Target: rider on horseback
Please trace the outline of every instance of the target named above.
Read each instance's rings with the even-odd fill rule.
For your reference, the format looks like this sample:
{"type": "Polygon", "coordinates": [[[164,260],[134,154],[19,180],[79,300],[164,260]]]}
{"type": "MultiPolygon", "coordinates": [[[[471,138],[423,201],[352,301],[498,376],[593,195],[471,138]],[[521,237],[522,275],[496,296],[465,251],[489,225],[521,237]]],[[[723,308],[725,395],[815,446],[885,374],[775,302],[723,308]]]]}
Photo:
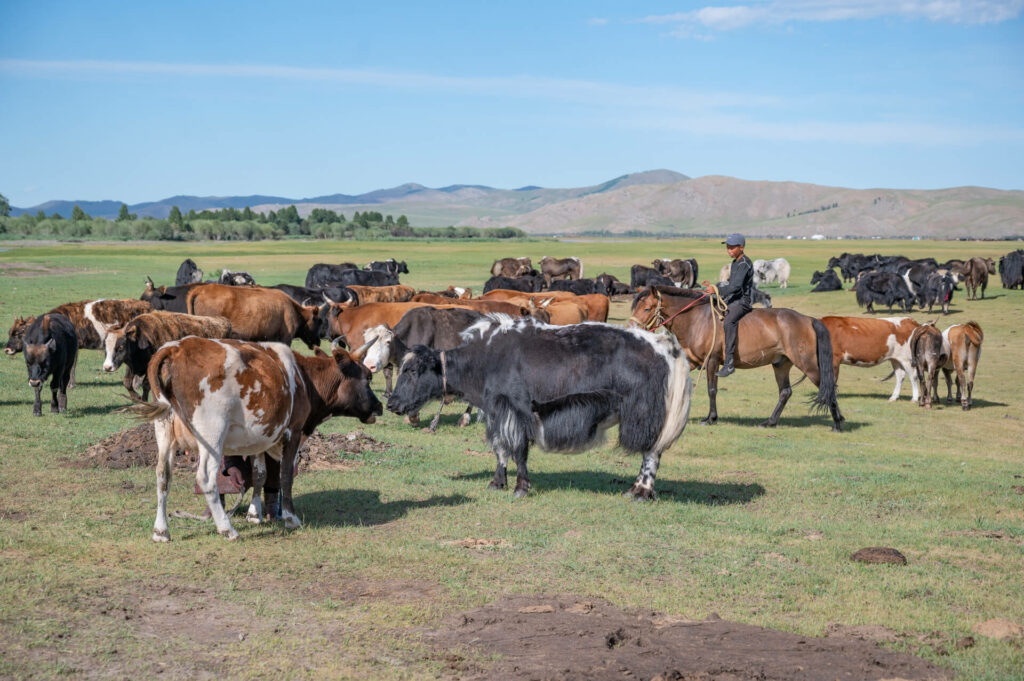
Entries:
{"type": "Polygon", "coordinates": [[[751,260],[744,254],[745,238],[740,234],[734,233],[729,235],[723,243],[727,246],[727,252],[733,260],[728,283],[719,286],[718,291],[720,297],[727,305],[727,311],[723,319],[724,337],[724,365],[715,373],[719,378],[731,375],[735,370],[734,361],[737,345],[737,329],[740,319],[751,310],[751,297],[753,285],[753,268],[751,260]]]}

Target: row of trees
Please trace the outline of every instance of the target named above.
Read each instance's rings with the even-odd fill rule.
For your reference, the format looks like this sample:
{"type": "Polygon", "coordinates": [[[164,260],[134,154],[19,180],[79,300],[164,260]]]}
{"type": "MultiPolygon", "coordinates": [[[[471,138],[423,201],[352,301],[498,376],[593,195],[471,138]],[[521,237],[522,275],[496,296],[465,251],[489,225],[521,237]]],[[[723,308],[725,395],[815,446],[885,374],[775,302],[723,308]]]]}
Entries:
{"type": "Polygon", "coordinates": [[[167,219],[140,218],[123,204],[116,221],[90,217],[76,204],[68,221],[58,214],[46,216],[44,211],[11,219],[9,203],[0,194],[0,234],[34,237],[166,240],[261,240],[308,236],[320,239],[374,240],[396,238],[505,239],[526,237],[521,230],[509,227],[485,229],[471,227],[413,228],[404,214],[397,218],[374,211],[355,212],[349,221],[343,215],[327,209],[314,209],[308,217],[303,219],[294,205],[267,213],[255,213],[251,208],[191,211],[185,214],[176,206],[172,207],[167,219]]]}

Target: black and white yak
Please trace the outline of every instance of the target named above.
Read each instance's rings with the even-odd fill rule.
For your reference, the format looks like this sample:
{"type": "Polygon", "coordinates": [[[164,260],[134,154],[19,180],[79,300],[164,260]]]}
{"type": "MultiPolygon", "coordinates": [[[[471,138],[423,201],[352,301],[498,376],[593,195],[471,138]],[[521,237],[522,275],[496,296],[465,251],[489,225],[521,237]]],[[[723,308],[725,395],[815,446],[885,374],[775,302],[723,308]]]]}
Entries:
{"type": "Polygon", "coordinates": [[[388,402],[388,410],[402,415],[420,409],[427,401],[448,394],[459,396],[486,413],[486,436],[498,462],[489,489],[505,488],[508,459],[517,465],[516,497],[526,496],[530,488],[527,460],[531,443],[549,451],[578,452],[599,444],[606,428],[619,424],[619,444],[626,450],[644,454],[640,472],[626,495],[641,501],[655,498],[654,484],[662,453],[678,439],[687,423],[692,389],[687,358],[674,337],[598,323],[553,327],[530,319],[515,320],[503,315],[490,315],[463,331],[463,345],[447,352],[414,346],[403,359],[395,388],[388,402]]]}

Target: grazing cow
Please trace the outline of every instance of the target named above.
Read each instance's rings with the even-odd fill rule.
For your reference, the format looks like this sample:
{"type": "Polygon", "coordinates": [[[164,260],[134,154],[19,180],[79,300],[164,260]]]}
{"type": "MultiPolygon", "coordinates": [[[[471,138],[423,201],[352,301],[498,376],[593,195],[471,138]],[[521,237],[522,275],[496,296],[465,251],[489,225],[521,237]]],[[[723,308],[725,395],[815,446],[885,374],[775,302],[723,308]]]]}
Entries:
{"type": "Polygon", "coordinates": [[[780,288],[787,288],[791,270],[790,265],[786,259],[782,258],[777,258],[773,260],[755,260],[753,263],[755,284],[761,284],[773,282],[778,280],[780,288]]]}
{"type": "Polygon", "coordinates": [[[635,291],[641,288],[658,285],[675,286],[677,283],[662,275],[656,270],[652,268],[637,264],[631,267],[631,275],[630,288],[635,291]]]}
{"type": "Polygon", "coordinates": [[[1003,288],[1007,289],[1024,288],[1024,250],[1018,249],[1008,253],[1000,258],[999,263],[999,271],[1003,288]]]}
{"type": "Polygon", "coordinates": [[[605,288],[609,297],[617,295],[627,295],[631,293],[629,286],[622,282],[616,277],[607,273],[603,273],[595,278],[595,281],[600,282],[605,288]]]}
{"type": "Polygon", "coordinates": [[[567,291],[578,295],[599,294],[606,295],[606,289],[598,284],[594,279],[578,279],[576,280],[556,280],[551,283],[550,291],[567,291]]]}
{"type": "Polygon", "coordinates": [[[175,283],[176,286],[182,286],[195,283],[201,283],[203,276],[203,272],[190,257],[182,262],[177,272],[175,283]]]}
{"type": "Polygon", "coordinates": [[[256,282],[249,272],[233,272],[224,268],[221,273],[219,280],[215,283],[234,286],[255,286],[256,282]]]}
{"type": "Polygon", "coordinates": [[[77,359],[78,343],[74,326],[64,315],[57,313],[46,313],[35,319],[26,331],[24,339],[24,351],[28,374],[28,382],[35,392],[33,416],[42,416],[41,395],[42,385],[46,378],[51,377],[51,413],[61,413],[67,410],[67,391],[77,359]]]}
{"type": "Polygon", "coordinates": [[[905,312],[913,308],[914,296],[909,290],[905,281],[900,275],[895,273],[874,271],[860,274],[854,287],[858,305],[865,306],[867,312],[874,312],[873,304],[886,304],[890,313],[894,304],[898,303],[905,312]]]}
{"type": "Polygon", "coordinates": [[[312,288],[283,284],[279,284],[267,288],[277,289],[284,292],[295,301],[302,305],[317,305],[327,301],[341,303],[353,301],[358,304],[355,294],[345,286],[336,286],[320,288],[312,288]]]}
{"type": "Polygon", "coordinates": [[[582,261],[578,258],[572,257],[561,259],[545,256],[540,262],[541,271],[549,288],[553,279],[566,277],[574,280],[582,278],[584,269],[582,261]]]}
{"type": "Polygon", "coordinates": [[[490,275],[496,277],[500,276],[503,277],[514,278],[529,274],[533,269],[530,257],[524,257],[522,258],[502,258],[494,261],[490,270],[490,275]]]}
{"type": "Polygon", "coordinates": [[[971,409],[974,380],[984,336],[981,327],[975,322],[971,321],[964,324],[953,325],[942,332],[947,360],[942,369],[947,387],[946,403],[952,403],[951,384],[951,373],[956,372],[957,399],[965,411],[971,409]]]}
{"type": "Polygon", "coordinates": [[[231,322],[231,338],[254,341],[270,341],[290,344],[297,336],[311,349],[318,346],[325,331],[322,327],[320,309],[314,306],[302,306],[280,290],[263,288],[239,288],[217,284],[207,284],[193,288],[187,295],[187,313],[194,315],[224,317],[231,322]]]}
{"type": "Polygon", "coordinates": [[[360,270],[354,266],[348,268],[349,263],[334,265],[320,263],[313,266],[307,273],[305,284],[306,288],[315,288],[336,285],[349,286],[347,285],[376,286],[395,285],[400,283],[397,276],[388,272],[360,270]]]}
{"type": "Polygon", "coordinates": [[[991,258],[972,257],[965,262],[963,269],[963,275],[968,295],[968,300],[978,300],[977,289],[981,287],[981,297],[983,300],[987,286],[989,274],[996,274],[995,261],[991,258]]]}
{"type": "Polygon", "coordinates": [[[517,277],[493,276],[486,281],[483,290],[484,294],[495,289],[514,290],[526,292],[539,292],[543,290],[546,285],[543,276],[538,273],[537,275],[531,275],[529,274],[517,277]]]}
{"type": "Polygon", "coordinates": [[[147,401],[150,387],[146,375],[148,362],[163,344],[189,336],[208,338],[227,338],[231,331],[231,324],[226,318],[198,316],[164,311],[158,311],[139,315],[123,326],[111,328],[105,339],[105,358],[102,369],[107,372],[114,372],[122,363],[126,364],[124,387],[134,396],[138,396],[134,388],[134,378],[142,378],[142,399],[147,401]]]}
{"type": "Polygon", "coordinates": [[[811,292],[822,292],[842,290],[842,285],[838,276],[833,269],[829,268],[823,272],[819,271],[815,271],[812,276],[810,284],[815,285],[811,292]]]}
{"type": "Polygon", "coordinates": [[[659,274],[668,278],[676,285],[683,288],[688,288],[693,287],[696,283],[696,276],[693,264],[695,261],[691,259],[686,260],[680,259],[667,260],[661,259],[655,259],[652,264],[659,274]]]}
{"type": "Polygon", "coordinates": [[[932,405],[932,396],[936,392],[938,372],[948,362],[942,334],[935,326],[932,321],[919,326],[911,335],[910,343],[916,374],[921,387],[920,397],[918,401],[920,406],[930,409],[932,405]]]}
{"type": "Polygon", "coordinates": [[[187,313],[186,295],[194,288],[208,285],[200,283],[169,287],[165,286],[156,287],[151,278],[147,277],[146,287],[139,299],[150,304],[152,310],[159,311],[159,310],[183,313],[187,313]]]}
{"type": "Polygon", "coordinates": [[[930,314],[934,305],[940,305],[944,315],[949,313],[949,304],[952,299],[955,286],[955,281],[952,274],[936,271],[929,274],[921,289],[919,302],[922,307],[926,305],[930,314]]]}
{"type": "MultiPolygon", "coordinates": [[[[416,290],[411,287],[404,285],[380,286],[360,286],[353,285],[346,287],[355,297],[355,304],[360,305],[375,302],[408,302],[416,294],[416,290]]],[[[343,302],[334,300],[330,302],[343,302]]]]}
{"type": "Polygon", "coordinates": [[[408,274],[409,270],[405,261],[396,261],[392,257],[384,261],[372,261],[366,265],[365,270],[374,271],[380,271],[388,273],[397,278],[400,273],[408,274]]]}
{"type": "Polygon", "coordinates": [[[909,376],[912,389],[912,400],[919,400],[920,387],[914,367],[911,340],[918,323],[909,317],[884,318],[880,319],[848,316],[825,316],[820,319],[829,332],[832,342],[833,366],[837,380],[840,364],[861,367],[874,367],[886,361],[890,362],[897,382],[888,401],[895,401],[899,399],[904,378],[909,376]]]}
{"type": "MultiPolygon", "coordinates": [[[[417,308],[406,313],[393,330],[382,324],[367,330],[364,335],[369,345],[365,360],[366,366],[375,373],[383,369],[386,382],[385,397],[389,397],[392,391],[392,368],[398,364],[413,345],[424,345],[435,350],[450,350],[462,344],[460,333],[482,318],[481,314],[471,310],[436,308],[417,308]]],[[[418,425],[418,411],[406,415],[407,423],[418,425]]],[[[471,406],[460,421],[460,426],[469,425],[471,406]]],[[[430,426],[432,432],[436,431],[440,410],[430,426]]]]}
{"type": "Polygon", "coordinates": [[[655,499],[654,483],[662,453],[679,438],[687,421],[692,390],[687,359],[675,338],[603,324],[558,327],[491,315],[463,332],[464,345],[449,351],[434,350],[422,345],[414,347],[403,359],[396,387],[388,402],[389,410],[403,415],[419,409],[429,400],[453,393],[486,413],[486,435],[498,462],[489,489],[505,488],[507,462],[511,457],[517,466],[516,498],[527,495],[531,486],[527,465],[530,444],[536,443],[544,450],[574,452],[595,446],[610,426],[619,424],[619,444],[626,450],[644,454],[639,474],[626,494],[637,500],[655,499]]]}
{"type": "Polygon", "coordinates": [[[331,416],[351,416],[370,424],[383,409],[370,388],[370,372],[359,363],[362,355],[335,348],[330,356],[318,349],[314,357],[306,357],[281,344],[189,337],[163,345],[150,362],[147,374],[155,396],[154,402],[136,402],[129,410],[154,422],[158,448],[157,471],[157,512],[152,539],[159,542],[170,541],[166,509],[172,458],[182,450],[198,451],[197,484],[204,494],[218,533],[233,541],[238,536],[222,506],[216,487],[223,455],[253,456],[253,495],[246,519],[257,524],[264,520],[260,493],[266,477],[266,455],[280,463],[280,509],[287,529],[302,525],[293,507],[292,488],[295,454],[304,437],[308,437],[319,424],[331,416]]]}

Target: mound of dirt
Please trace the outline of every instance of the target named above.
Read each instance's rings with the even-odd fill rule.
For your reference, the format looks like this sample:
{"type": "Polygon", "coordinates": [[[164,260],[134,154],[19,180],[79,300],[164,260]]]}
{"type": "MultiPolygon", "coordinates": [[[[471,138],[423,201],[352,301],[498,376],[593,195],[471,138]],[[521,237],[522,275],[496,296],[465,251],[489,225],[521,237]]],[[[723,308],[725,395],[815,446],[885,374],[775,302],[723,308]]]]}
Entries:
{"type": "Polygon", "coordinates": [[[555,681],[576,681],[599,679],[633,679],[741,681],[766,680],[833,681],[837,679],[885,680],[951,680],[952,672],[909,654],[891,652],[858,637],[808,637],[722,620],[713,615],[701,621],[622,610],[600,600],[570,596],[543,597],[519,596],[448,618],[446,628],[428,634],[449,676],[461,679],[543,679],[555,681]],[[481,662],[494,654],[502,656],[496,663],[481,662]]]}
{"type": "MultiPolygon", "coordinates": [[[[81,460],[68,462],[71,466],[123,469],[131,467],[155,467],[157,453],[154,426],[147,423],[109,436],[87,449],[81,460]]],[[[368,453],[382,453],[392,446],[387,443],[378,441],[359,430],[346,433],[331,433],[325,436],[316,430],[303,444],[298,451],[299,470],[347,470],[357,467],[360,463],[345,455],[368,453]]],[[[175,457],[175,469],[194,470],[197,462],[195,451],[175,457]]]]}

